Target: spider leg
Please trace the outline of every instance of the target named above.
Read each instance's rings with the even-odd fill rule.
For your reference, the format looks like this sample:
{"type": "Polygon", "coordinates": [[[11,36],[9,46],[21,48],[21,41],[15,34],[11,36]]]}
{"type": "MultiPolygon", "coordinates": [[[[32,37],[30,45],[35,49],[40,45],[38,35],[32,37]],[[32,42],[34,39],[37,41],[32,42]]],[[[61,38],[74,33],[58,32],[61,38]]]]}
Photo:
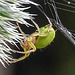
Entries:
{"type": "Polygon", "coordinates": [[[23,47],[24,51],[24,52],[17,51],[13,50],[13,52],[24,54],[26,54],[24,56],[15,60],[12,60],[11,63],[14,63],[22,60],[29,56],[31,52],[35,52],[36,51],[36,47],[35,46],[31,41],[32,40],[27,37],[26,36],[25,34],[21,29],[18,23],[16,22],[17,25],[20,31],[26,39],[29,45],[31,46],[32,50],[27,50],[24,48],[23,47]]]}
{"type": "Polygon", "coordinates": [[[8,57],[6,58],[10,61],[9,62],[6,60],[1,59],[2,61],[7,63],[11,63],[11,61],[13,61],[17,60],[10,57],[8,57]]]}
{"type": "Polygon", "coordinates": [[[26,40],[27,38],[25,34],[22,30],[17,22],[16,23],[20,31],[25,38],[26,40]]]}
{"type": "MultiPolygon", "coordinates": [[[[15,63],[19,61],[23,60],[29,56],[30,54],[31,53],[27,54],[23,53],[26,54],[24,56],[12,61],[11,62],[11,63],[15,63]]],[[[22,52],[18,51],[16,51],[20,53],[22,52]]],[[[23,50],[26,51],[26,49],[23,50]]]]}
{"type": "Polygon", "coordinates": [[[40,35],[40,29],[38,25],[35,21],[31,19],[32,23],[34,24],[37,29],[37,30],[40,35]]]}
{"type": "Polygon", "coordinates": [[[26,54],[24,56],[12,61],[11,62],[11,63],[15,63],[19,61],[23,60],[29,56],[30,54],[31,53],[36,51],[36,48],[32,42],[28,41],[29,44],[32,48],[32,50],[26,51],[28,50],[24,49],[24,52],[16,51],[15,50],[13,51],[17,53],[26,54]]]}
{"type": "MultiPolygon", "coordinates": [[[[39,34],[41,33],[40,30],[40,29],[37,23],[35,23],[35,21],[31,19],[31,20],[37,29],[38,31],[38,33],[32,35],[35,36],[47,36],[49,34],[47,33],[43,34],[39,34]]],[[[49,22],[49,27],[48,31],[49,33],[51,26],[52,28],[52,24],[48,17],[46,17],[49,22]]]]}
{"type": "Polygon", "coordinates": [[[47,36],[49,34],[41,34],[40,29],[38,25],[35,21],[31,19],[31,20],[37,29],[38,33],[34,33],[31,35],[36,36],[47,36]]]}
{"type": "Polygon", "coordinates": [[[11,61],[11,63],[15,63],[22,60],[26,58],[26,56],[22,56],[24,57],[21,57],[15,60],[11,61]]]}
{"type": "Polygon", "coordinates": [[[14,50],[12,50],[14,53],[25,54],[25,52],[14,50]]]}
{"type": "Polygon", "coordinates": [[[48,32],[50,31],[50,28],[52,28],[52,23],[48,16],[46,14],[45,16],[47,19],[49,23],[49,27],[48,32]]]}

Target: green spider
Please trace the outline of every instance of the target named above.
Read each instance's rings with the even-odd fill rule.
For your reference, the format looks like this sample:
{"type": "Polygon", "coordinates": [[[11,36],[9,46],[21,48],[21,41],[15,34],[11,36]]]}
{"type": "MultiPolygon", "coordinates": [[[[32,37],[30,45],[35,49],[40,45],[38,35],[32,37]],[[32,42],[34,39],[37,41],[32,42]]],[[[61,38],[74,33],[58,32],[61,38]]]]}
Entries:
{"type": "Polygon", "coordinates": [[[29,36],[26,36],[25,34],[21,29],[18,23],[17,24],[18,27],[20,31],[23,35],[25,38],[23,41],[22,39],[20,44],[21,46],[24,50],[24,52],[13,50],[13,51],[17,53],[26,54],[22,57],[11,61],[11,63],[14,63],[22,60],[29,56],[30,54],[31,53],[36,51],[36,49],[40,49],[45,47],[49,45],[47,44],[50,44],[53,40],[55,36],[55,31],[52,26],[52,24],[53,23],[49,22],[50,24],[47,25],[40,28],[39,27],[31,18],[31,20],[37,29],[36,31],[29,36]]]}

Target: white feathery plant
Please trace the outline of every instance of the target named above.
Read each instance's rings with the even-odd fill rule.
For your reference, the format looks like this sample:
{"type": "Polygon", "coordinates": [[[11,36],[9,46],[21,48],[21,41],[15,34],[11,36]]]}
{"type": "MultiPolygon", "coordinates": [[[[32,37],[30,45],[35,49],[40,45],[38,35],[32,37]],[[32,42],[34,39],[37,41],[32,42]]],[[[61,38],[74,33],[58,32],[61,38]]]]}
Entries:
{"type": "Polygon", "coordinates": [[[37,4],[29,0],[0,0],[0,61],[4,67],[6,67],[4,63],[4,60],[7,64],[11,62],[9,59],[9,58],[12,59],[11,56],[11,52],[12,50],[6,42],[10,42],[9,43],[16,46],[16,43],[21,41],[19,40],[24,37],[21,36],[21,32],[20,34],[17,30],[17,27],[14,23],[13,25],[11,21],[14,21],[19,23],[24,24],[27,26],[32,25],[30,24],[23,19],[30,19],[34,17],[31,17],[35,15],[34,14],[30,14],[22,11],[28,9],[31,7],[27,7],[22,6],[23,3],[24,4],[32,4],[37,5],[37,4]],[[21,8],[20,9],[21,6],[23,7],[21,8]]]}

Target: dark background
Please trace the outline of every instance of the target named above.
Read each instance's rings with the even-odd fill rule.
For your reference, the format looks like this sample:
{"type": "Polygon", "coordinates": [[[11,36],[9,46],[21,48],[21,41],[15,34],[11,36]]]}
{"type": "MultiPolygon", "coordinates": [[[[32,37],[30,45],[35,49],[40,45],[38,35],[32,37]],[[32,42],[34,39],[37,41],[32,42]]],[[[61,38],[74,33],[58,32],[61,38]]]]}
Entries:
{"type": "MultiPolygon", "coordinates": [[[[27,58],[24,60],[14,64],[10,64],[6,69],[0,65],[1,67],[0,74],[2,71],[2,74],[0,75],[75,75],[75,48],[71,42],[66,38],[65,37],[60,31],[57,31],[56,34],[56,36],[53,42],[45,48],[43,49],[38,50],[37,48],[37,51],[35,53],[31,53],[31,55],[27,58]]],[[[75,33],[75,13],[68,12],[66,11],[58,10],[58,13],[61,20],[64,26],[66,27],[73,32],[74,31],[75,33]]],[[[35,20],[40,27],[46,25],[48,23],[47,20],[43,14],[34,6],[31,6],[33,7],[29,10],[28,11],[32,12],[30,13],[34,13],[38,14],[38,18],[36,15],[35,19],[37,20],[35,20]]],[[[35,31],[35,28],[31,27],[27,28],[28,27],[21,25],[23,26],[21,26],[24,32],[27,33],[31,33],[35,31]]],[[[34,2],[36,2],[40,4],[44,7],[43,2],[43,0],[34,0],[34,2]]],[[[50,13],[48,9],[47,12],[48,10],[47,15],[50,15],[50,13]]],[[[54,0],[57,1],[58,3],[58,0],[54,0]]],[[[67,8],[68,10],[68,7],[67,8]]]]}

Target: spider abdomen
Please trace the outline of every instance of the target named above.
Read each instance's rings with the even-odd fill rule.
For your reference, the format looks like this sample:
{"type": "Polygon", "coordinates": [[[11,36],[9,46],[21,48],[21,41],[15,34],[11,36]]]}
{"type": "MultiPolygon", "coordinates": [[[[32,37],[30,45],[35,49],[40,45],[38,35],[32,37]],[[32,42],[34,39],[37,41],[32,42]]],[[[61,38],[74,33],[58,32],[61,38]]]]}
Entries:
{"type": "MultiPolygon", "coordinates": [[[[47,36],[38,36],[37,40],[36,40],[35,46],[36,46],[36,48],[38,48],[38,49],[46,47],[46,46],[52,42],[55,36],[55,30],[53,28],[50,29],[49,33],[47,32],[48,34],[47,36]]],[[[46,34],[45,32],[44,33],[46,34]]],[[[46,29],[46,28],[45,28],[46,29]]],[[[48,30],[47,31],[48,31],[48,30]]]]}

